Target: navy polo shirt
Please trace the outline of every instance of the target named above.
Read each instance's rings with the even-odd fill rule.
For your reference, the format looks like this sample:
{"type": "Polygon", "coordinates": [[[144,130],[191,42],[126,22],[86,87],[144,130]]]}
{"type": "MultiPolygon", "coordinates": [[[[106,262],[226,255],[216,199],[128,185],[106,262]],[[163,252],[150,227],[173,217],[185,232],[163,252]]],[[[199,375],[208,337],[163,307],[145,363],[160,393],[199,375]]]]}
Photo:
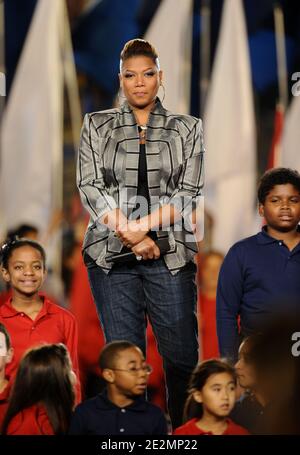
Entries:
{"type": "Polygon", "coordinates": [[[242,338],[259,330],[270,317],[278,312],[300,311],[300,242],[291,252],[282,240],[276,239],[268,235],[265,226],[260,233],[238,242],[232,246],[225,258],[220,271],[217,292],[217,325],[220,353],[235,360],[238,354],[238,349],[241,339],[238,332],[237,319],[240,315],[241,332],[242,338]]]}
{"type": "Polygon", "coordinates": [[[139,397],[130,405],[122,408],[118,407],[108,399],[106,390],[104,392],[79,404],[76,408],[72,418],[70,427],[69,434],[88,435],[162,435],[167,434],[167,422],[161,409],[139,397]]]}

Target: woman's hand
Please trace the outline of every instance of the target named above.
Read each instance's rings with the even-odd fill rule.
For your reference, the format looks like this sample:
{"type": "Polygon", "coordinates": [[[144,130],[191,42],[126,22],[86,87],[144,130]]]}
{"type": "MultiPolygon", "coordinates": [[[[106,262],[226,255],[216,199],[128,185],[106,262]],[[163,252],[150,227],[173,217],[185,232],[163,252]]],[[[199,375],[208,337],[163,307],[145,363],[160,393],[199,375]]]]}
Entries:
{"type": "Polygon", "coordinates": [[[122,242],[126,247],[131,248],[141,242],[145,237],[149,229],[145,225],[145,224],[135,220],[131,220],[124,224],[120,224],[117,230],[116,229],[116,234],[122,242]]]}
{"type": "Polygon", "coordinates": [[[132,248],[132,253],[133,251],[136,256],[143,256],[141,257],[145,260],[150,259],[158,259],[160,256],[160,250],[158,246],[156,244],[150,237],[146,236],[142,241],[132,248]]]}

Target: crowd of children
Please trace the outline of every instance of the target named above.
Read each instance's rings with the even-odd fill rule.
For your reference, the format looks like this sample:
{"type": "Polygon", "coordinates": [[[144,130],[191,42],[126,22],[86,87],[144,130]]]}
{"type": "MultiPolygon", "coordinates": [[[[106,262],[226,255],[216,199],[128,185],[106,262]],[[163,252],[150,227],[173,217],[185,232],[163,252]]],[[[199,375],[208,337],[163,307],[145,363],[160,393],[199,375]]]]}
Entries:
{"type": "Polygon", "coordinates": [[[105,345],[103,339],[97,348],[101,353],[98,366],[94,354],[91,363],[94,375],[101,378],[101,392],[81,402],[80,368],[78,362],[78,331],[76,318],[72,313],[53,302],[40,291],[46,276],[46,259],[44,250],[40,244],[28,238],[12,238],[1,247],[1,268],[3,280],[9,285],[10,290],[6,300],[0,304],[0,435],[57,435],[61,434],[100,435],[238,435],[261,434],[299,434],[300,422],[300,396],[297,385],[300,378],[299,358],[291,356],[291,335],[300,328],[297,312],[297,303],[300,296],[300,233],[298,225],[300,220],[300,175],[295,171],[278,167],[262,176],[258,192],[259,210],[266,223],[261,232],[234,245],[223,260],[221,253],[213,252],[204,256],[203,261],[208,267],[199,274],[200,297],[199,306],[201,317],[199,328],[202,335],[202,357],[191,375],[182,423],[178,428],[171,428],[164,409],[146,400],[152,369],[141,350],[127,340],[114,341],[105,345]],[[218,357],[219,352],[228,359],[218,357]],[[217,347],[217,328],[219,343],[217,347]]]}

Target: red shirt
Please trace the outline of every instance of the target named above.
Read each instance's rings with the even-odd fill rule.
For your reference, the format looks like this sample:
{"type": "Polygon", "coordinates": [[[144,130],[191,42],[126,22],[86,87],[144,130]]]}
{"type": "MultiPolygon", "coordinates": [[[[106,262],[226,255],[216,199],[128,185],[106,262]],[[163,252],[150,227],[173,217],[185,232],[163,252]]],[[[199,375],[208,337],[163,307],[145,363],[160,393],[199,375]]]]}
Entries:
{"type": "Polygon", "coordinates": [[[7,435],[54,435],[54,432],[45,410],[42,406],[37,406],[35,405],[22,411],[13,417],[8,426],[7,431],[7,435]]]}
{"type": "Polygon", "coordinates": [[[96,310],[88,279],[87,271],[81,256],[73,275],[70,296],[70,308],[76,319],[78,328],[78,338],[79,342],[78,349],[78,354],[80,365],[81,374],[83,378],[83,384],[85,381],[85,376],[90,372],[100,375],[100,371],[98,363],[101,350],[105,344],[104,336],[100,325],[96,310]]]}
{"type": "Polygon", "coordinates": [[[7,300],[0,308],[0,322],[3,323],[11,337],[11,344],[14,349],[14,353],[12,361],[6,365],[6,374],[11,377],[15,376],[20,361],[25,351],[30,348],[35,347],[44,343],[64,343],[68,349],[74,371],[77,377],[77,402],[79,402],[81,397],[80,388],[77,349],[78,340],[77,325],[74,316],[68,311],[51,302],[50,300],[43,296],[43,306],[34,321],[24,313],[14,309],[11,304],[11,299],[7,300]]]}
{"type": "Polygon", "coordinates": [[[11,384],[9,381],[8,383],[4,389],[0,394],[0,431],[1,429],[2,424],[8,405],[8,400],[11,388],[11,384]]]}
{"type": "Polygon", "coordinates": [[[200,345],[202,356],[201,354],[201,359],[204,360],[212,358],[219,357],[218,341],[217,337],[216,314],[216,299],[214,298],[212,299],[207,297],[200,293],[198,299],[198,330],[201,337],[201,341],[200,345]]]}
{"type": "MultiPolygon", "coordinates": [[[[173,433],[175,435],[213,435],[213,433],[211,432],[201,430],[195,423],[200,419],[195,418],[190,420],[183,425],[177,428],[173,433]]],[[[222,435],[249,435],[249,432],[244,428],[236,424],[228,418],[226,423],[228,423],[227,428],[222,435]]]]}

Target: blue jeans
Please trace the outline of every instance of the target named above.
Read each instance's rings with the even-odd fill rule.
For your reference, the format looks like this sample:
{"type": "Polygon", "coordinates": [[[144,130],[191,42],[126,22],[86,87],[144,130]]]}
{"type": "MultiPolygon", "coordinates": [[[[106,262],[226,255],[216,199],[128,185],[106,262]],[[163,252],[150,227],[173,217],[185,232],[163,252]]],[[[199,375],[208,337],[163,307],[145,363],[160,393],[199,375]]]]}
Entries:
{"type": "Polygon", "coordinates": [[[188,382],[192,371],[198,360],[197,323],[196,312],[196,287],[194,282],[196,266],[191,261],[174,276],[170,273],[162,259],[148,261],[142,261],[133,265],[129,264],[115,265],[108,275],[93,262],[87,263],[88,272],[91,288],[96,304],[97,310],[107,343],[114,340],[127,340],[139,346],[145,354],[146,347],[145,335],[146,331],[146,314],[149,318],[157,341],[159,351],[163,359],[168,395],[168,407],[171,420],[174,428],[182,424],[182,416],[188,382]]]}

